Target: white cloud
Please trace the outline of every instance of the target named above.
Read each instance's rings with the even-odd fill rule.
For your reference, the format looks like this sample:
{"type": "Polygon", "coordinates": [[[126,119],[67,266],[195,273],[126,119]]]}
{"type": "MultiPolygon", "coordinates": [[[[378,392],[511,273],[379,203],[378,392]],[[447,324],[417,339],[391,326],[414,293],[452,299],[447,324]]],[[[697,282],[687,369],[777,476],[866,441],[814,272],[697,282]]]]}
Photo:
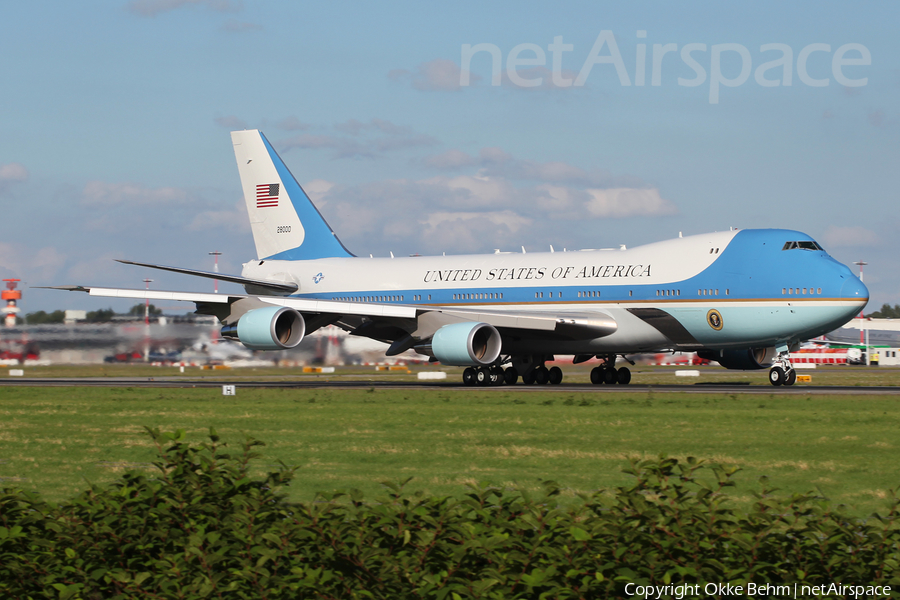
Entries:
{"type": "Polygon", "coordinates": [[[424,226],[421,232],[421,242],[426,249],[434,253],[441,251],[466,251],[470,252],[474,249],[484,248],[486,240],[489,244],[502,246],[512,244],[533,224],[533,220],[522,216],[511,210],[484,212],[439,212],[428,215],[420,224],[424,226]]]}
{"type": "Polygon", "coordinates": [[[299,119],[293,116],[290,116],[283,119],[276,124],[278,128],[288,131],[297,131],[309,129],[309,125],[300,121],[299,119]]]}
{"type": "Polygon", "coordinates": [[[303,189],[314,203],[318,203],[327,193],[327,192],[333,188],[335,184],[326,180],[318,179],[309,182],[303,185],[303,189]]]}
{"type": "Polygon", "coordinates": [[[187,227],[188,231],[196,231],[211,230],[232,233],[250,234],[250,228],[245,201],[241,200],[229,209],[209,210],[197,213],[187,227]]]}
{"type": "MultiPolygon", "coordinates": [[[[107,251],[98,256],[83,259],[75,262],[65,271],[66,284],[82,284],[89,283],[96,286],[98,275],[120,281],[125,281],[120,275],[126,273],[126,267],[120,263],[115,262],[115,259],[131,258],[112,251],[107,251]]],[[[125,287],[135,287],[136,284],[127,285],[119,284],[125,287]]],[[[135,276],[131,281],[139,281],[139,277],[135,276]]]]}
{"type": "Polygon", "coordinates": [[[343,133],[357,136],[364,132],[375,130],[388,135],[408,135],[413,133],[410,127],[397,125],[387,120],[374,118],[367,123],[364,123],[356,119],[352,119],[335,125],[335,129],[343,133]]]}
{"type": "MultiPolygon", "coordinates": [[[[408,81],[415,89],[423,91],[460,91],[461,68],[454,62],[446,59],[436,59],[418,65],[413,72],[405,69],[396,69],[389,72],[388,77],[395,81],[408,81]]],[[[473,74],[469,76],[471,82],[476,82],[481,78],[473,74]]]]}
{"type": "Polygon", "coordinates": [[[415,132],[407,127],[399,126],[385,120],[373,119],[367,124],[354,119],[334,126],[336,130],[346,135],[302,133],[280,141],[275,144],[279,151],[285,152],[295,148],[308,149],[329,149],[334,151],[334,158],[378,158],[387,153],[412,148],[437,145],[437,140],[433,137],[415,132]],[[374,138],[369,134],[375,134],[374,138]]]}
{"type": "Polygon", "coordinates": [[[600,169],[585,170],[579,167],[559,161],[541,162],[517,158],[500,147],[484,147],[478,153],[475,157],[459,150],[452,149],[439,154],[426,157],[422,162],[425,166],[440,170],[451,171],[469,167],[477,168],[480,175],[505,177],[512,180],[537,181],[549,183],[603,188],[618,187],[647,187],[640,179],[629,176],[614,177],[607,171],[600,169]]]}
{"type": "Polygon", "coordinates": [[[236,130],[244,130],[248,129],[248,124],[243,120],[233,115],[230,115],[222,117],[218,117],[213,120],[218,125],[231,131],[236,130]]]}
{"type": "Polygon", "coordinates": [[[828,246],[835,247],[871,247],[880,245],[881,241],[876,233],[861,226],[837,226],[831,225],[825,232],[821,238],[827,249],[828,246]]]}
{"type": "Polygon", "coordinates": [[[153,17],[159,14],[190,6],[202,6],[217,12],[235,12],[241,10],[241,3],[227,0],[133,0],[127,4],[129,11],[142,16],[153,17]]]}
{"type": "Polygon", "coordinates": [[[427,179],[425,183],[445,186],[450,190],[463,192],[455,197],[455,202],[459,208],[496,206],[513,203],[518,192],[509,181],[502,178],[495,178],[483,176],[472,176],[464,175],[448,179],[444,178],[427,179]]]}
{"type": "Polygon", "coordinates": [[[27,169],[22,165],[18,163],[9,163],[4,165],[0,165],[0,181],[19,182],[27,180],[29,174],[27,169]]]}
{"type": "Polygon", "coordinates": [[[586,190],[591,197],[586,206],[589,213],[596,217],[607,217],[618,218],[638,216],[662,216],[676,214],[678,209],[669,201],[662,198],[656,188],[635,189],[631,188],[615,188],[611,189],[590,189],[586,190]]]}
{"type": "Polygon", "coordinates": [[[452,149],[439,154],[426,157],[422,162],[429,167],[442,170],[453,170],[476,165],[476,160],[466,153],[456,149],[452,149]]]}
{"type": "Polygon", "coordinates": [[[4,192],[8,187],[16,183],[20,183],[26,181],[29,176],[28,170],[22,165],[18,163],[9,163],[0,166],[0,193],[4,192]]]}
{"type": "Polygon", "coordinates": [[[377,248],[424,253],[489,251],[493,248],[539,243],[554,239],[575,245],[582,241],[565,234],[566,230],[584,230],[584,225],[594,220],[633,217],[654,217],[676,214],[677,208],[653,187],[639,188],[582,189],[560,185],[517,185],[502,176],[461,175],[454,177],[438,177],[422,180],[391,180],[346,187],[324,183],[314,199],[331,225],[351,250],[365,253],[377,248]]]}
{"type": "Polygon", "coordinates": [[[29,285],[49,282],[62,269],[66,261],[66,256],[50,245],[34,250],[21,244],[0,242],[0,270],[14,275],[14,277],[24,279],[29,285]]]}
{"type": "Polygon", "coordinates": [[[153,189],[130,183],[110,183],[98,181],[93,181],[86,184],[82,194],[81,204],[86,207],[109,207],[125,203],[148,204],[183,202],[190,198],[188,193],[181,189],[170,187],[157,188],[153,189]]]}

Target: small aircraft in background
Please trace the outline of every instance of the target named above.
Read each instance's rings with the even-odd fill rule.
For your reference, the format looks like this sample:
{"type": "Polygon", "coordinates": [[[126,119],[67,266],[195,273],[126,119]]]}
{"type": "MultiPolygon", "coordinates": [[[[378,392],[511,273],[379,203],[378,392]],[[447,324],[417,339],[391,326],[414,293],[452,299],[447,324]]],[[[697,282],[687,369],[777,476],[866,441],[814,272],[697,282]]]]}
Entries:
{"type": "Polygon", "coordinates": [[[791,385],[797,380],[788,353],[801,342],[836,329],[860,312],[868,300],[868,289],[847,267],[833,259],[808,234],[782,229],[736,230],[683,237],[632,248],[537,253],[375,258],[355,257],[345,248],[262,133],[250,129],[231,134],[258,258],[245,262],[240,276],[129,261],[120,262],[241,284],[246,294],[220,294],[72,286],[56,288],[87,292],[93,296],[194,302],[198,313],[216,316],[223,325],[221,335],[256,350],[281,350],[298,346],[306,334],[330,324],[386,344],[388,356],[412,349],[446,365],[465,366],[463,381],[467,385],[500,383],[557,384],[564,378],[560,368],[544,366],[556,355],[574,355],[575,364],[597,357],[603,362],[590,373],[594,384],[629,384],[632,375],[627,366],[616,367],[617,358],[631,354],[664,351],[696,351],[700,357],[733,369],[768,369],[772,385],[791,385]]]}

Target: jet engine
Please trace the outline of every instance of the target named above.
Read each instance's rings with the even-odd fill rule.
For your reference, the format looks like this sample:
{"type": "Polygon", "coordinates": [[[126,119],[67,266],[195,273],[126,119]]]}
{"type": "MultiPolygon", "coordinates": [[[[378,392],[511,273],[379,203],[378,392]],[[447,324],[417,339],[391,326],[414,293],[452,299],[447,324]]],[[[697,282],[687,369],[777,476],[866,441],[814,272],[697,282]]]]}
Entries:
{"type": "Polygon", "coordinates": [[[712,361],[717,361],[723,368],[741,370],[752,370],[768,368],[778,353],[774,347],[767,348],[758,348],[715,350],[701,349],[697,353],[700,358],[712,361]]]}
{"type": "Polygon", "coordinates": [[[479,366],[490,365],[498,358],[501,348],[501,337],[498,331],[492,326],[486,323],[477,323],[466,322],[441,326],[428,343],[414,347],[417,352],[431,356],[439,360],[442,364],[458,366],[479,366]]]}
{"type": "Polygon", "coordinates": [[[272,306],[250,310],[241,316],[237,322],[224,326],[221,330],[221,337],[238,341],[250,349],[259,350],[282,350],[296,347],[302,340],[305,334],[305,322],[302,315],[292,308],[272,306]]]}

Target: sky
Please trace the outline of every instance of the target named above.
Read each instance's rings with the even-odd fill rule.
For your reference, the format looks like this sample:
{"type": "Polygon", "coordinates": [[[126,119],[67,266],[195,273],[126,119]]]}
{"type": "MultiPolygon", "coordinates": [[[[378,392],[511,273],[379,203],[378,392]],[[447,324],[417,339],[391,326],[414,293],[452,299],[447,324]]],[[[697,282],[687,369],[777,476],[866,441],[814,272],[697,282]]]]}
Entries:
{"type": "Polygon", "coordinates": [[[840,262],[864,261],[871,309],[900,302],[900,264],[894,244],[900,228],[900,41],[896,34],[900,6],[895,2],[842,3],[608,2],[453,2],[317,3],[250,0],[88,0],[81,2],[4,3],[0,23],[0,276],[23,279],[22,312],[129,307],[131,303],[31,287],[70,284],[139,288],[149,276],[152,288],[211,292],[211,281],[114,263],[115,258],[212,270],[216,250],[221,272],[240,273],[242,263],[256,258],[229,135],[234,129],[262,129],[347,248],[358,256],[457,253],[634,246],[684,235],[739,228],[790,228],[809,233],[840,262]]]}

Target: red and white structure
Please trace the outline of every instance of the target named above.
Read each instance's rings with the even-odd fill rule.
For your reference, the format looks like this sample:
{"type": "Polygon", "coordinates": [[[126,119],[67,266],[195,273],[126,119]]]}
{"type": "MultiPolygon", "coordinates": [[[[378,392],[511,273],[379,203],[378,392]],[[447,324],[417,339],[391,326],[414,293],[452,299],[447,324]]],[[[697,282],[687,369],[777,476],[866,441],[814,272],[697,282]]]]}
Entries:
{"type": "Polygon", "coordinates": [[[850,357],[849,354],[854,351],[859,357],[859,350],[845,347],[843,348],[803,348],[795,352],[791,352],[790,357],[792,363],[798,364],[847,364],[850,357]]]}
{"type": "Polygon", "coordinates": [[[0,292],[0,297],[6,302],[6,306],[2,309],[5,314],[5,326],[13,328],[16,324],[16,319],[20,309],[17,305],[18,300],[22,298],[22,292],[16,288],[20,280],[18,279],[5,279],[2,281],[6,282],[6,289],[0,292]]]}

